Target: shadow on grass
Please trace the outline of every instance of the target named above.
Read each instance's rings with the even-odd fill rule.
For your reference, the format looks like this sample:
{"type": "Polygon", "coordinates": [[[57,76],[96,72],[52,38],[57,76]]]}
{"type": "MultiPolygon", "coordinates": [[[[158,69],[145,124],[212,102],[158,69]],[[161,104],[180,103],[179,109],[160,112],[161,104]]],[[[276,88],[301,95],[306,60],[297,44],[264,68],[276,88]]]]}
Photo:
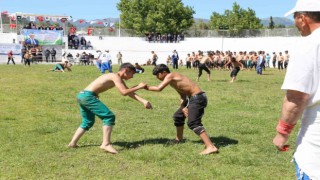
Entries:
{"type": "Polygon", "coordinates": [[[87,145],[82,145],[76,148],[81,148],[94,147],[98,147],[102,145],[100,144],[85,144],[87,145]]]}
{"type": "Polygon", "coordinates": [[[154,139],[148,139],[139,141],[129,142],[123,142],[117,141],[112,144],[119,146],[120,146],[127,149],[131,149],[138,148],[144,145],[149,144],[161,144],[166,145],[171,144],[172,139],[164,138],[156,138],[154,139]]]}
{"type": "MultiPolygon", "coordinates": [[[[214,80],[217,82],[226,82],[230,83],[230,80],[232,79],[227,79],[225,80],[214,80]]],[[[235,83],[240,82],[252,82],[250,80],[246,80],[240,79],[241,80],[236,80],[235,83]]]]}
{"type": "Polygon", "coordinates": [[[275,75],[272,73],[264,73],[261,75],[275,75]]]}
{"type": "MultiPolygon", "coordinates": [[[[133,149],[138,148],[144,145],[149,144],[161,144],[164,146],[170,146],[178,144],[184,143],[189,140],[185,139],[182,141],[177,143],[175,140],[166,138],[156,138],[154,139],[148,139],[139,141],[129,142],[122,142],[118,141],[113,143],[115,145],[123,147],[125,149],[133,149]]],[[[231,139],[227,137],[221,136],[217,137],[212,137],[210,138],[213,143],[219,148],[220,147],[224,147],[235,144],[238,144],[238,140],[231,139]]],[[[197,141],[192,141],[190,142],[198,143],[202,143],[201,139],[197,141]]]]}
{"type": "MultiPolygon", "coordinates": [[[[219,136],[217,137],[210,137],[211,140],[215,145],[216,146],[219,148],[221,147],[225,147],[231,145],[238,144],[238,140],[227,138],[229,137],[219,136]]],[[[197,143],[202,143],[202,141],[200,140],[198,141],[194,141],[197,143]]]]}
{"type": "Polygon", "coordinates": [[[252,82],[250,80],[241,79],[237,80],[236,80],[235,84],[237,82],[252,82]]]}

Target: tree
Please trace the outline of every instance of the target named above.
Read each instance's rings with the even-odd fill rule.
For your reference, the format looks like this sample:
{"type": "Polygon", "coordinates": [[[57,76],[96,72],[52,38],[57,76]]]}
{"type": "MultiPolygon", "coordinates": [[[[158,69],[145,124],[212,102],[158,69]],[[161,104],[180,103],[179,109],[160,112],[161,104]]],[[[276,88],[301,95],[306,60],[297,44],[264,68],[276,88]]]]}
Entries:
{"type": "Polygon", "coordinates": [[[269,29],[274,29],[274,22],[272,17],[271,15],[269,25],[269,29]]]}
{"type": "Polygon", "coordinates": [[[233,35],[238,35],[242,30],[247,29],[257,29],[262,28],[261,20],[260,19],[256,17],[255,11],[249,8],[247,10],[243,9],[235,2],[234,3],[232,9],[233,10],[225,10],[223,15],[215,12],[212,13],[209,24],[210,24],[210,28],[214,30],[218,30],[221,26],[225,27],[229,27],[229,32],[233,35]]]}
{"type": "Polygon", "coordinates": [[[117,5],[118,10],[122,13],[120,15],[121,23],[121,27],[127,29],[132,29],[137,35],[141,35],[146,32],[167,33],[178,33],[182,32],[192,26],[194,22],[193,18],[194,10],[188,6],[184,6],[181,0],[121,0],[117,5]]]}

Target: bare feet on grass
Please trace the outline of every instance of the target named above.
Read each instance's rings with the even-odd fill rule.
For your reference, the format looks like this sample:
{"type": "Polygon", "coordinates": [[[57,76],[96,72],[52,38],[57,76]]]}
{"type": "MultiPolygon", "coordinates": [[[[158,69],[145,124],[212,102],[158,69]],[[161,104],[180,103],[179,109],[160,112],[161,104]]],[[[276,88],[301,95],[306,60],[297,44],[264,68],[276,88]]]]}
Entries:
{"type": "Polygon", "coordinates": [[[113,154],[117,154],[119,152],[113,148],[111,144],[107,145],[101,145],[100,148],[105,151],[113,154]]]}
{"type": "Polygon", "coordinates": [[[71,144],[71,142],[68,146],[68,148],[77,148],[80,147],[76,144],[71,144]]]}
{"type": "Polygon", "coordinates": [[[211,146],[209,147],[208,147],[199,154],[202,155],[206,155],[214,153],[218,153],[218,149],[217,148],[213,146],[214,147],[211,146]]]}

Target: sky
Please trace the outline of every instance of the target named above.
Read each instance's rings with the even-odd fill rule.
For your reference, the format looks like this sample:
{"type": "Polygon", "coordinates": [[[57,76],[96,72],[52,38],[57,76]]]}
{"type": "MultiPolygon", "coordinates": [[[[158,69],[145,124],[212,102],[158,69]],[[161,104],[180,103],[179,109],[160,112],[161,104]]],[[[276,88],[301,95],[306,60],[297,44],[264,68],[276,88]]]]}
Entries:
{"type": "MultiPolygon", "coordinates": [[[[7,11],[10,13],[18,12],[39,14],[46,15],[61,15],[72,16],[73,19],[78,19],[91,20],[109,18],[115,18],[119,17],[120,12],[118,11],[116,6],[119,0],[93,0],[92,2],[87,0],[46,0],[0,0],[0,11],[7,11]]],[[[258,18],[280,17],[284,17],[285,13],[294,7],[296,0],[181,0],[186,5],[192,7],[195,11],[194,17],[197,18],[210,19],[212,12],[216,12],[220,14],[223,14],[225,10],[231,10],[234,2],[240,5],[241,8],[246,9],[250,8],[254,10],[258,18]]]]}

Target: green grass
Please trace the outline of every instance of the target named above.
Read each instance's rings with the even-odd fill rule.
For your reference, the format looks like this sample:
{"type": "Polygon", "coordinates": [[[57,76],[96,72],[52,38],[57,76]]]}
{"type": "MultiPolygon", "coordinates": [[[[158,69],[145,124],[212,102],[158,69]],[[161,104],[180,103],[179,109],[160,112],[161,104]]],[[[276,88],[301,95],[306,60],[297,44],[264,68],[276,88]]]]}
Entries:
{"type": "MultiPolygon", "coordinates": [[[[100,75],[95,66],[74,66],[72,73],[61,73],[45,72],[53,65],[32,65],[29,69],[19,65],[0,65],[0,140],[1,144],[0,149],[1,158],[0,163],[0,179],[294,179],[294,165],[290,162],[294,147],[294,143],[298,126],[289,141],[292,146],[289,152],[281,153],[277,152],[272,142],[280,113],[281,105],[284,94],[280,89],[285,73],[270,69],[264,72],[264,76],[259,76],[253,71],[241,71],[238,76],[238,82],[231,84],[228,71],[213,71],[212,82],[207,82],[205,72],[198,85],[207,93],[209,103],[203,118],[203,123],[212,140],[220,149],[220,153],[206,156],[197,155],[203,150],[204,146],[198,137],[186,126],[185,131],[186,142],[178,145],[171,145],[167,142],[175,137],[175,128],[173,124],[172,116],[179,105],[179,95],[169,86],[160,93],[141,90],[136,93],[153,103],[154,110],[144,109],[143,105],[127,97],[121,96],[117,89],[112,89],[100,95],[100,99],[116,114],[116,124],[112,136],[113,145],[121,153],[114,155],[102,152],[99,148],[102,138],[102,122],[98,119],[92,129],[85,134],[79,142],[82,148],[70,149],[66,147],[81,121],[79,110],[76,100],[76,94],[100,75]]],[[[134,78],[126,82],[129,87],[137,84],[142,81],[154,86],[160,82],[151,74],[152,67],[146,67],[146,74],[136,74],[134,78]]],[[[197,72],[193,70],[187,70],[183,67],[177,70],[195,80],[197,72]]],[[[119,67],[114,65],[115,71],[119,67]]]]}

